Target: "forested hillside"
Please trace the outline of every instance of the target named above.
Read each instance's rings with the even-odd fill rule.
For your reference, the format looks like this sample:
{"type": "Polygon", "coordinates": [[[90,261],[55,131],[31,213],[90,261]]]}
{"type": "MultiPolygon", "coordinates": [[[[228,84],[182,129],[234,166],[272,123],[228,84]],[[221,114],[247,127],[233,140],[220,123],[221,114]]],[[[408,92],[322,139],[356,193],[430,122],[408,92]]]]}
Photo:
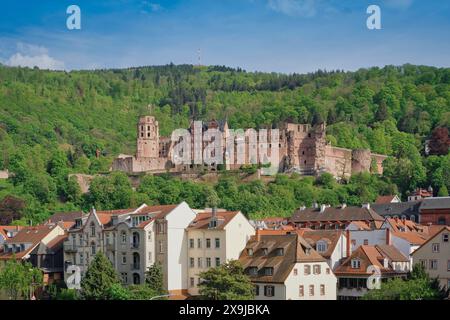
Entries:
{"type": "Polygon", "coordinates": [[[373,200],[377,193],[401,192],[403,196],[416,187],[433,187],[436,193],[445,194],[450,186],[450,158],[448,154],[450,118],[450,69],[407,65],[396,67],[362,69],[356,72],[322,71],[305,75],[294,74],[252,73],[220,66],[204,67],[169,65],[115,70],[59,72],[0,66],[0,170],[7,169],[14,174],[9,180],[0,182],[0,200],[9,194],[18,197],[13,202],[17,207],[0,208],[0,215],[9,216],[24,223],[30,219],[41,221],[53,211],[88,208],[92,205],[109,208],[127,206],[143,200],[156,203],[181,200],[181,191],[188,187],[200,190],[190,204],[202,206],[209,188],[214,188],[221,198],[221,206],[234,210],[240,204],[247,214],[287,214],[291,209],[314,200],[332,203],[347,201],[354,204],[373,200]],[[150,178],[135,193],[120,175],[105,179],[97,179],[94,192],[82,198],[75,183],[66,179],[69,173],[96,173],[108,171],[112,158],[120,153],[134,153],[137,116],[148,113],[155,115],[160,124],[161,134],[166,135],[176,128],[188,126],[190,119],[227,118],[231,128],[261,127],[287,121],[302,123],[327,122],[327,138],[333,145],[351,148],[370,148],[375,152],[393,156],[386,160],[384,177],[354,177],[347,184],[341,185],[328,181],[280,177],[270,185],[250,184],[224,180],[213,186],[190,183],[177,191],[182,182],[166,177],[165,187],[174,185],[174,189],[161,194],[157,192],[157,179],[150,178]],[[430,140],[430,156],[425,155],[425,140],[430,140]],[[357,188],[371,183],[365,195],[357,188]],[[262,197],[245,200],[244,196],[262,197]],[[96,150],[100,150],[100,157],[96,159],[96,150]],[[304,189],[313,192],[308,197],[304,189]],[[173,193],[174,199],[165,199],[173,193]]]}

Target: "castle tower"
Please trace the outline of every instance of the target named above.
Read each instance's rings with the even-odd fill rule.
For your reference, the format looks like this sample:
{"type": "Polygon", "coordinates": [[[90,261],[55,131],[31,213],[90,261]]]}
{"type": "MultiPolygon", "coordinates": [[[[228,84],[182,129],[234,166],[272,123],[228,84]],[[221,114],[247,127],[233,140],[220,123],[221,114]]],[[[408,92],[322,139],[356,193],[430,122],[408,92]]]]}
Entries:
{"type": "Polygon", "coordinates": [[[324,123],[319,123],[321,124],[316,124],[313,129],[314,131],[314,139],[315,137],[314,145],[315,143],[314,157],[315,169],[316,173],[320,173],[320,171],[324,170],[325,166],[325,160],[326,156],[325,152],[326,144],[326,124],[324,123]]]}
{"type": "Polygon", "coordinates": [[[159,155],[159,125],[157,120],[152,116],[142,116],[139,120],[137,127],[137,131],[138,135],[137,140],[137,149],[136,158],[157,158],[159,155]]]}

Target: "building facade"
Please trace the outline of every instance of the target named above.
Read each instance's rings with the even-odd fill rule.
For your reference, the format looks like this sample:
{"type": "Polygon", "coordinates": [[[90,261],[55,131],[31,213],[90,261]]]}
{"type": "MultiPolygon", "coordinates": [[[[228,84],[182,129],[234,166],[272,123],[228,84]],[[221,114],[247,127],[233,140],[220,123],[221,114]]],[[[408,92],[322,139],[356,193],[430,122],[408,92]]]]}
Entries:
{"type": "Polygon", "coordinates": [[[233,212],[213,209],[206,212],[200,212],[187,228],[188,250],[188,262],[189,287],[188,291],[190,295],[199,295],[198,284],[201,282],[200,273],[207,270],[212,267],[216,267],[232,259],[237,260],[250,237],[255,234],[255,229],[241,212],[237,211],[233,212]]]}

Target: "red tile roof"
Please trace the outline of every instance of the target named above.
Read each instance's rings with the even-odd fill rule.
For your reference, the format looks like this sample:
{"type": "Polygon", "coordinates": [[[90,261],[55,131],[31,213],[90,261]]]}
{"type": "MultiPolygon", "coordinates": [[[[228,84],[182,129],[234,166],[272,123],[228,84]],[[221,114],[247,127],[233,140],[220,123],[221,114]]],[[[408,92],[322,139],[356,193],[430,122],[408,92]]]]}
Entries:
{"type": "MultiPolygon", "coordinates": [[[[207,229],[212,218],[212,212],[203,212],[197,214],[195,218],[188,227],[188,229],[207,229]]],[[[222,230],[240,211],[226,211],[224,212],[217,212],[216,216],[218,223],[216,229],[222,230]]]]}
{"type": "Polygon", "coordinates": [[[393,199],[397,196],[395,195],[388,195],[384,196],[378,196],[378,197],[375,202],[377,204],[383,204],[392,203],[393,199]]]}

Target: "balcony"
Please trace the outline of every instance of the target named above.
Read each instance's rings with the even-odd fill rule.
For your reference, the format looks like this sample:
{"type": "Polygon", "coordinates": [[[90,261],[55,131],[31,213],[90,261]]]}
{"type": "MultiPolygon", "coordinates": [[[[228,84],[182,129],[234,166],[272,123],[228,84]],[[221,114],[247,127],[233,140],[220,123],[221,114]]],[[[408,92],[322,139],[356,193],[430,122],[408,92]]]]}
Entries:
{"type": "Polygon", "coordinates": [[[64,246],[64,251],[67,253],[75,253],[79,250],[78,249],[77,245],[76,245],[72,243],[64,243],[63,248],[64,246]]]}

